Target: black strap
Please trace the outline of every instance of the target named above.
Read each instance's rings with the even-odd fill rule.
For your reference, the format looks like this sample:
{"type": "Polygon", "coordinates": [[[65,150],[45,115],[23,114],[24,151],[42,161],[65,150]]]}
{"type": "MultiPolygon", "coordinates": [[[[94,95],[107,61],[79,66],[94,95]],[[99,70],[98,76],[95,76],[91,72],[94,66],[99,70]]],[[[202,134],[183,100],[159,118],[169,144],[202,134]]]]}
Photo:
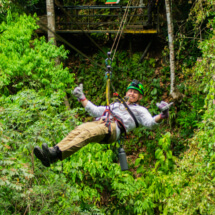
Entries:
{"type": "Polygon", "coordinates": [[[103,116],[107,115],[106,116],[106,118],[104,120],[105,126],[108,127],[108,133],[103,140],[104,142],[108,142],[108,141],[111,136],[111,122],[110,115],[112,115],[112,113],[109,106],[107,106],[105,112],[104,110],[103,116]]]}
{"type": "Polygon", "coordinates": [[[131,111],[129,107],[125,101],[125,100],[121,98],[121,97],[116,91],[112,83],[111,82],[111,86],[113,90],[115,93],[114,93],[119,99],[122,104],[123,102],[123,106],[124,105],[126,109],[132,117],[135,123],[137,129],[139,126],[139,124],[135,116],[132,111],[131,111]]]}
{"type": "Polygon", "coordinates": [[[139,126],[139,124],[135,116],[132,111],[131,111],[129,107],[125,101],[126,100],[122,99],[120,95],[117,95],[117,96],[121,102],[122,104],[123,102],[123,106],[124,105],[126,109],[132,117],[135,123],[137,129],[139,126]]]}

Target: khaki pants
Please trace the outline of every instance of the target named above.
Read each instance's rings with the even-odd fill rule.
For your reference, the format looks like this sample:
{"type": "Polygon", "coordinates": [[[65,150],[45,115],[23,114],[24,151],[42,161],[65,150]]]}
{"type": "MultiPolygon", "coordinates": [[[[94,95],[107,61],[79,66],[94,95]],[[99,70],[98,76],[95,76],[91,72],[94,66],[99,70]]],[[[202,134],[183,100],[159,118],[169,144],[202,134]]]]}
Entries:
{"type": "MultiPolygon", "coordinates": [[[[98,121],[97,121],[85,123],[77,127],[73,130],[60,142],[57,145],[62,152],[62,160],[68,157],[89,143],[94,142],[102,143],[104,139],[108,134],[108,127],[105,126],[105,122],[102,120],[98,121]]],[[[111,126],[111,135],[106,143],[111,143],[115,141],[116,139],[116,123],[112,121],[111,126]]]]}

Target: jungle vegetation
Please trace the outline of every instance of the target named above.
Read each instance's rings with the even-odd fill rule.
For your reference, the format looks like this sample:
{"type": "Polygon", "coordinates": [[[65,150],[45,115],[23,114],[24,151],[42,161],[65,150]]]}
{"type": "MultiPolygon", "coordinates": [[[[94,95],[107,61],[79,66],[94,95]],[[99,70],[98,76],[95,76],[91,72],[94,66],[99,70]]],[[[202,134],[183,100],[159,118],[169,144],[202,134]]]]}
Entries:
{"type": "MultiPolygon", "coordinates": [[[[170,118],[154,130],[139,128],[130,134],[124,145],[129,165],[129,171],[122,172],[119,165],[117,150],[119,146],[117,142],[110,145],[90,144],[62,162],[57,162],[49,168],[44,167],[36,158],[33,153],[33,148],[45,142],[51,147],[55,145],[73,129],[84,122],[93,120],[85,111],[71,94],[71,90],[80,83],[84,83],[84,90],[87,98],[97,105],[106,105],[104,71],[79,54],[67,49],[62,42],[55,46],[51,42],[47,42],[47,38],[36,33],[38,18],[38,13],[45,11],[44,2],[39,0],[26,1],[20,1],[0,0],[0,168],[0,214],[116,214],[145,214],[149,215],[158,214],[190,214],[215,214],[215,79],[215,23],[214,0],[207,0],[183,1],[172,1],[173,18],[175,27],[174,40],[176,71],[176,86],[183,96],[180,100],[176,101],[170,111],[170,118]],[[64,103],[65,94],[69,99],[71,110],[67,109],[64,103]],[[60,64],[56,64],[56,58],[60,58],[60,64]],[[180,12],[180,20],[175,16],[180,12]],[[37,7],[43,8],[38,12],[37,7]]],[[[156,57],[149,53],[140,64],[139,62],[142,52],[130,52],[119,48],[113,63],[114,72],[112,81],[118,92],[123,95],[126,87],[132,79],[137,79],[143,82],[145,93],[141,105],[147,107],[153,116],[159,113],[155,103],[164,100],[168,102],[172,101],[170,94],[170,72],[167,28],[164,18],[162,29],[156,40],[162,40],[163,48],[156,57]]],[[[109,50],[106,36],[92,35],[95,41],[99,41],[105,53],[109,50]]],[[[91,59],[99,64],[104,65],[104,54],[99,50],[91,54],[91,59]]],[[[87,0],[75,1],[75,4],[87,4],[87,0]]],[[[65,4],[71,4],[70,0],[60,1],[65,4]]],[[[97,1],[99,5],[106,1],[97,1]]]]}

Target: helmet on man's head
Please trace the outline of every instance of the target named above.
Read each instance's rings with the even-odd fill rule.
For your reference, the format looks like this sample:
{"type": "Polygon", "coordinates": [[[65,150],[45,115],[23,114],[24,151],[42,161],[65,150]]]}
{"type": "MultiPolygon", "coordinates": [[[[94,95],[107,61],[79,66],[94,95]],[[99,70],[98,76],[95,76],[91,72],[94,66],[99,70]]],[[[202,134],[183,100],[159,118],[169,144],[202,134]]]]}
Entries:
{"type": "Polygon", "coordinates": [[[142,83],[141,83],[137,80],[134,79],[128,86],[126,90],[126,92],[130,89],[134,89],[137,90],[142,96],[144,93],[144,89],[142,83]]]}

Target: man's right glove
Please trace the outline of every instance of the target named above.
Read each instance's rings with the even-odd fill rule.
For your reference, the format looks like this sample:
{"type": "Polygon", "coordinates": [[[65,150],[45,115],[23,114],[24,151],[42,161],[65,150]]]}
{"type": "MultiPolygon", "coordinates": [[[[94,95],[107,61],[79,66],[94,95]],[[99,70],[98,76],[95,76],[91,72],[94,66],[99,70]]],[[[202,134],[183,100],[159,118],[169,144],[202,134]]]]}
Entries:
{"type": "Polygon", "coordinates": [[[160,102],[162,103],[158,103],[156,104],[159,109],[161,110],[161,114],[160,115],[161,119],[164,119],[169,117],[169,108],[172,106],[173,102],[172,102],[169,104],[163,101],[160,102]]]}
{"type": "Polygon", "coordinates": [[[77,98],[79,102],[82,101],[84,101],[86,98],[83,92],[83,84],[81,84],[77,87],[75,87],[75,89],[70,92],[77,98]]]}

